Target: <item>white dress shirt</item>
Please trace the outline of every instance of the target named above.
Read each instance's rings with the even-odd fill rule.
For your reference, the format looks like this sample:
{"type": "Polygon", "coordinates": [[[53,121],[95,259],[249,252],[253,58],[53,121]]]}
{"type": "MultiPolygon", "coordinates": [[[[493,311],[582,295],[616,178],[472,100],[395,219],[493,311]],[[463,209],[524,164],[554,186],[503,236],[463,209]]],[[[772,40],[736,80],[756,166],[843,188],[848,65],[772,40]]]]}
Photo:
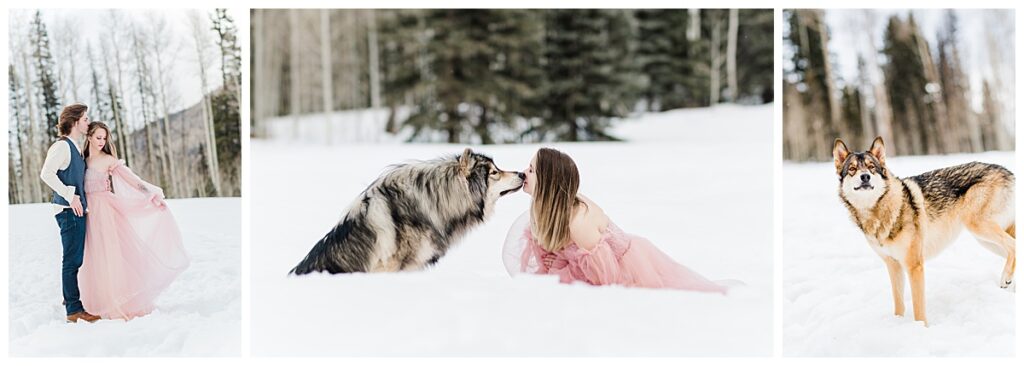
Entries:
{"type": "MultiPolygon", "coordinates": [[[[62,140],[58,140],[49,148],[41,170],[40,177],[47,186],[70,203],[76,193],[76,187],[63,184],[57,175],[57,171],[65,169],[70,165],[71,155],[70,151],[62,140]]],[[[59,213],[70,206],[61,205],[54,203],[53,206],[55,214],[59,213]]],[[[76,141],[68,136],[68,139],[81,155],[81,149],[76,141]]]]}

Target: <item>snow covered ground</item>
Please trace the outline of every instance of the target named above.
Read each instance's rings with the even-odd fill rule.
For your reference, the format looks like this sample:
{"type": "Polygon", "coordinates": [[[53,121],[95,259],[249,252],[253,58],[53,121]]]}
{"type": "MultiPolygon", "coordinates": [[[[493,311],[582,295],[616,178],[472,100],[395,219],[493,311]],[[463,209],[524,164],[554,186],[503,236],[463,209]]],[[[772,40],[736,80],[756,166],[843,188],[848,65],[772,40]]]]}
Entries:
{"type": "MultiPolygon", "coordinates": [[[[771,130],[772,106],[724,106],[705,109],[681,110],[640,116],[619,124],[613,133],[629,141],[621,143],[562,143],[546,145],[563,150],[575,159],[581,173],[581,192],[597,202],[623,230],[645,236],[678,261],[712,279],[738,279],[748,284],[727,296],[675,291],[559,284],[552,276],[508,276],[501,261],[501,250],[510,224],[529,207],[528,195],[520,192],[500,199],[493,218],[473,231],[431,269],[416,273],[286,276],[288,272],[339,219],[344,209],[388,164],[458,153],[464,146],[402,143],[327,145],[283,138],[251,141],[252,349],[253,356],[280,355],[328,356],[343,355],[558,356],[581,355],[770,355],[772,351],[772,159],[771,130]]],[[[493,158],[505,170],[523,170],[539,145],[473,146],[493,158]]]]}
{"type": "Polygon", "coordinates": [[[93,324],[65,324],[60,284],[61,242],[50,204],[10,205],[10,291],[9,296],[10,356],[238,356],[241,350],[240,271],[241,206],[239,198],[175,199],[167,201],[181,229],[186,250],[192,259],[190,266],[157,300],[157,310],[152,314],[126,322],[118,320],[102,320],[93,324]]]}
{"type": "MultiPolygon", "coordinates": [[[[906,290],[906,318],[893,317],[890,283],[884,264],[868,246],[837,196],[837,180],[832,163],[787,163],[783,167],[784,214],[783,221],[784,334],[783,347],[785,356],[1014,356],[1015,318],[1014,293],[998,288],[999,277],[1005,261],[982,247],[966,231],[952,246],[925,264],[928,329],[913,321],[909,284],[906,290]]],[[[973,161],[995,163],[1013,168],[1014,153],[983,153],[985,154],[888,158],[887,165],[897,176],[906,177],[934,169],[973,161]]]]}

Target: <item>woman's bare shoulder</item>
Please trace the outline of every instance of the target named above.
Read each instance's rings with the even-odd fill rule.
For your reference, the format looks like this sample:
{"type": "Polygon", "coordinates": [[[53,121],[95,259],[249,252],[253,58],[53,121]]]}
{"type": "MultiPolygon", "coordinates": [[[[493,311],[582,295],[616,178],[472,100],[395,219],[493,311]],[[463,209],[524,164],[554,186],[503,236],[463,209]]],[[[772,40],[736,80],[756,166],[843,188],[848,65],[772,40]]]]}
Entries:
{"type": "Polygon", "coordinates": [[[102,154],[104,155],[98,156],[90,157],[87,163],[89,168],[96,169],[108,169],[117,162],[116,158],[110,155],[102,154]]]}
{"type": "Polygon", "coordinates": [[[607,218],[602,208],[594,201],[582,195],[578,195],[579,198],[582,204],[578,205],[573,216],[573,221],[579,221],[600,224],[607,221],[607,218]]]}
{"type": "Polygon", "coordinates": [[[580,195],[581,203],[576,209],[570,223],[570,237],[579,247],[589,250],[597,245],[601,237],[601,231],[607,227],[609,221],[601,208],[594,202],[580,195]]]}

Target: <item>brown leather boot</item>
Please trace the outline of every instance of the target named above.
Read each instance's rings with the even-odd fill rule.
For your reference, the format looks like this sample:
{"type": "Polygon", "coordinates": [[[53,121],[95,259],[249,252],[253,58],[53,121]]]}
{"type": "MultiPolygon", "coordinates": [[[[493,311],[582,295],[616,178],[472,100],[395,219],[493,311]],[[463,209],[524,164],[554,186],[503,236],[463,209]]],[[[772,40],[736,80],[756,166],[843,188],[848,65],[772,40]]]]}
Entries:
{"type": "Polygon", "coordinates": [[[68,315],[66,319],[68,323],[77,323],[79,319],[91,323],[95,322],[100,319],[100,317],[86,312],[87,311],[81,311],[68,315]]]}

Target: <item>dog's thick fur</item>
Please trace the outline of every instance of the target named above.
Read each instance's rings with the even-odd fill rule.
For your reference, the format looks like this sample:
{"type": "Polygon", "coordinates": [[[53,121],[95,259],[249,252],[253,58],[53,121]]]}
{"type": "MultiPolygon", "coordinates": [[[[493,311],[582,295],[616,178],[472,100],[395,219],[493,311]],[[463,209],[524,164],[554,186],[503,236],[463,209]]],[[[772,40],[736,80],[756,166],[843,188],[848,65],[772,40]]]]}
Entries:
{"type": "Polygon", "coordinates": [[[320,271],[332,273],[369,272],[388,272],[418,270],[435,263],[470,229],[486,220],[490,215],[498,198],[521,188],[524,180],[522,173],[501,171],[490,158],[467,149],[462,154],[430,161],[397,165],[380,177],[361,193],[338,224],[313,246],[310,253],[290,272],[299,275],[320,271]]]}
{"type": "Polygon", "coordinates": [[[841,140],[835,140],[833,152],[834,162],[839,178],[839,196],[849,211],[853,221],[863,232],[870,246],[885,262],[890,276],[896,316],[904,315],[904,273],[909,276],[913,301],[914,319],[927,325],[925,313],[924,278],[924,262],[937,254],[955,240],[963,227],[972,233],[983,246],[1006,258],[999,285],[1005,289],[1012,284],[1015,265],[1014,175],[1002,166],[976,162],[935,170],[904,179],[897,178],[886,166],[884,144],[881,138],[876,138],[868,152],[850,152],[841,140]]]}

